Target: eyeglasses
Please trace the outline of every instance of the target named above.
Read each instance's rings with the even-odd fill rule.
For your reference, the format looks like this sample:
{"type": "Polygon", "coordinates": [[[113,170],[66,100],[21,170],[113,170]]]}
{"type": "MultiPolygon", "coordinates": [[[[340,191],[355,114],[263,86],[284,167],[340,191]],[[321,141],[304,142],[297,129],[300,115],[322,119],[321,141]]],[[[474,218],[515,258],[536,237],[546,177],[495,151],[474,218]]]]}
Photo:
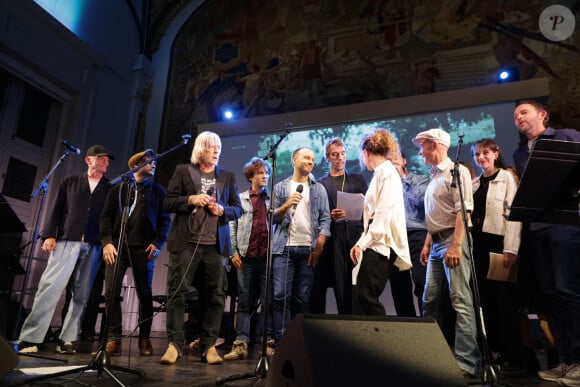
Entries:
{"type": "Polygon", "coordinates": [[[341,156],[346,156],[346,152],[344,151],[340,152],[332,152],[328,155],[332,158],[339,158],[341,156]]]}

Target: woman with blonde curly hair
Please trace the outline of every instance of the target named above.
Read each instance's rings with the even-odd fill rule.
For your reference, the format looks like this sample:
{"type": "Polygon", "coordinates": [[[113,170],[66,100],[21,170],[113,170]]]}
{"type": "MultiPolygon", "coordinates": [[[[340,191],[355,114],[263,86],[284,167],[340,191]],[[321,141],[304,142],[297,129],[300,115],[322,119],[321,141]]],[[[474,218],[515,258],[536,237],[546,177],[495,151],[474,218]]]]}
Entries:
{"type": "Polygon", "coordinates": [[[359,155],[361,162],[369,171],[373,171],[373,176],[364,199],[363,217],[364,231],[355,245],[350,251],[350,257],[355,266],[353,270],[353,314],[386,316],[385,309],[379,298],[385,287],[394,264],[400,270],[409,270],[412,266],[410,256],[406,231],[405,214],[402,183],[397,171],[389,159],[389,156],[399,152],[398,144],[392,134],[385,129],[379,129],[363,137],[360,144],[359,155]]]}

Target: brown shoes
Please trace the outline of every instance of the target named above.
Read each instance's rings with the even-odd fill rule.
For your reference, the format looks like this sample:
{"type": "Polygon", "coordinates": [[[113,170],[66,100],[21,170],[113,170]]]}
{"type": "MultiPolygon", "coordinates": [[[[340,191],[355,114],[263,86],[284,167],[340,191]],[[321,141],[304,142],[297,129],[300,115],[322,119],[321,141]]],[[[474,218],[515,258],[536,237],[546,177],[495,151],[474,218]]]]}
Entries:
{"type": "Polygon", "coordinates": [[[180,355],[176,347],[171,343],[169,343],[165,353],[161,359],[160,362],[161,364],[168,365],[175,364],[180,355]]]}
{"type": "Polygon", "coordinates": [[[139,351],[141,356],[151,356],[153,353],[152,345],[150,339],[147,337],[140,337],[139,340],[139,351]]]}
{"type": "MultiPolygon", "coordinates": [[[[109,340],[106,345],[105,351],[111,356],[120,356],[121,354],[122,347],[121,346],[121,340],[119,339],[112,339],[114,340],[109,340]]],[[[91,356],[96,356],[98,351],[93,351],[95,352],[91,352],[91,356]]]]}
{"type": "Polygon", "coordinates": [[[223,359],[219,356],[215,347],[216,346],[213,346],[209,348],[205,354],[201,356],[201,361],[210,365],[218,365],[223,363],[223,359]]]}
{"type": "Polygon", "coordinates": [[[121,340],[119,339],[115,339],[107,342],[106,348],[106,352],[111,356],[120,356],[121,354],[121,340]]]}

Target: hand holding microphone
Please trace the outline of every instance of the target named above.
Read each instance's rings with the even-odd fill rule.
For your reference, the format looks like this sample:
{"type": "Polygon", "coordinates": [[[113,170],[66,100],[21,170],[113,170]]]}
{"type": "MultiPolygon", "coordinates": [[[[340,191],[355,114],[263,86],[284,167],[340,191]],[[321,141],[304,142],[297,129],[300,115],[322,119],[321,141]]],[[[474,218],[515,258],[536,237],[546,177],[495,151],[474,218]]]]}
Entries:
{"type": "MultiPolygon", "coordinates": [[[[303,191],[303,185],[301,184],[300,183],[297,187],[295,192],[299,194],[300,194],[298,198],[298,202],[296,202],[292,205],[292,209],[295,211],[298,203],[301,199],[301,194],[303,191]]],[[[297,195],[293,194],[292,197],[294,201],[297,195]]]]}
{"type": "Polygon", "coordinates": [[[216,189],[212,186],[208,188],[206,193],[204,194],[197,195],[200,199],[199,198],[200,201],[195,207],[192,212],[192,214],[195,214],[198,210],[198,208],[203,207],[204,207],[208,204],[209,204],[211,196],[213,196],[215,190],[216,189]]]}

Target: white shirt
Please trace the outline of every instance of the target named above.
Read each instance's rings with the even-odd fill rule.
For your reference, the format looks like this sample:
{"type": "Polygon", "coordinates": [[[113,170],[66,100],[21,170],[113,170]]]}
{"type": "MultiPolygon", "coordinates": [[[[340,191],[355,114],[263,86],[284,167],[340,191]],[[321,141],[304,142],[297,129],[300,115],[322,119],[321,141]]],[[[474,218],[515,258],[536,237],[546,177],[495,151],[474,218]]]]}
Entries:
{"type": "MultiPolygon", "coordinates": [[[[425,195],[425,214],[428,233],[433,234],[451,228],[455,228],[456,214],[461,211],[461,201],[458,187],[451,187],[452,179],[452,172],[454,168],[454,163],[449,157],[431,169],[432,178],[427,188],[425,195]]],[[[473,201],[471,175],[466,166],[460,165],[459,172],[466,211],[473,211],[473,201]]]]}
{"type": "Polygon", "coordinates": [[[296,209],[290,209],[293,213],[291,222],[289,228],[289,235],[287,243],[287,246],[311,246],[314,236],[311,234],[312,232],[310,210],[310,186],[308,182],[302,183],[291,181],[291,192],[295,192],[298,185],[302,185],[303,189],[301,194],[303,199],[297,204],[296,209]]]}
{"type": "MultiPolygon", "coordinates": [[[[400,176],[390,161],[387,160],[375,168],[372,180],[365,195],[363,213],[364,231],[356,243],[362,251],[371,249],[384,256],[389,257],[391,248],[395,251],[397,258],[394,264],[401,270],[409,270],[412,266],[409,250],[406,229],[404,201],[402,184],[400,176]],[[372,223],[369,223],[372,218],[372,223]]],[[[353,270],[353,284],[356,284],[356,279],[362,260],[362,256],[353,270]]]]}

